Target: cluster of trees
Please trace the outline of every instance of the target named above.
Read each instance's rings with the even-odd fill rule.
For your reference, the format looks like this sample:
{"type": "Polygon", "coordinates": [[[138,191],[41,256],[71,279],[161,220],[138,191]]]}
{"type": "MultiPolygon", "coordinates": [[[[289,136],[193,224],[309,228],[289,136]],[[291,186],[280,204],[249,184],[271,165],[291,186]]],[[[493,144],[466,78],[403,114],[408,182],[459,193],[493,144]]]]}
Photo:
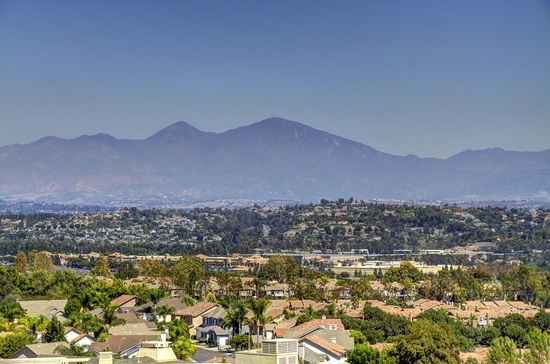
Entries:
{"type": "MultiPolygon", "coordinates": [[[[545,250],[550,238],[550,227],[544,222],[550,214],[547,210],[533,211],[492,207],[461,208],[454,206],[419,206],[372,204],[347,200],[342,203],[338,201],[324,201],[319,205],[312,204],[270,209],[255,207],[236,209],[194,209],[189,211],[124,209],[116,213],[112,211],[79,215],[59,214],[3,215],[1,219],[14,222],[5,226],[0,225],[0,254],[15,254],[22,250],[26,251],[50,249],[60,253],[86,253],[92,251],[108,254],[114,250],[127,254],[193,254],[222,255],[235,252],[250,253],[256,248],[265,248],[274,251],[289,249],[332,251],[349,251],[353,249],[369,249],[370,253],[389,254],[396,249],[441,249],[481,242],[493,242],[493,251],[501,253],[530,252],[534,250],[545,250]],[[140,233],[125,239],[122,233],[126,229],[140,233]],[[105,235],[101,232],[111,228],[117,234],[105,235]],[[95,239],[85,239],[91,232],[95,239]]],[[[546,266],[546,260],[531,254],[524,254],[519,257],[546,266]]]]}
{"type": "Polygon", "coordinates": [[[465,324],[461,321],[452,319],[445,310],[428,310],[422,314],[412,323],[404,318],[388,314],[377,308],[366,306],[364,311],[365,319],[361,320],[351,318],[344,315],[340,316],[346,327],[350,329],[357,345],[349,354],[348,362],[352,364],[373,363],[460,363],[459,353],[471,351],[474,347],[486,346],[490,348],[487,360],[488,364],[521,363],[528,364],[550,362],[550,336],[548,332],[550,321],[550,314],[543,310],[539,311],[531,321],[518,314],[510,314],[496,320],[493,326],[477,328],[465,324]],[[383,351],[379,351],[366,344],[384,342],[388,344],[383,351]],[[519,349],[524,349],[523,355],[519,349]]]}

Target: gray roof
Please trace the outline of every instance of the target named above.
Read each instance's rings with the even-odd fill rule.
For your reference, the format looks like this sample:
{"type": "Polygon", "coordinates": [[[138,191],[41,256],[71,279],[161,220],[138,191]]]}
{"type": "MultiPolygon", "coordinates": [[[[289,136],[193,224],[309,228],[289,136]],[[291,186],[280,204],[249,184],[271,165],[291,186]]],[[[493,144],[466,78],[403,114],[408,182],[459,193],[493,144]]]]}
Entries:
{"type": "Polygon", "coordinates": [[[64,310],[67,300],[63,299],[64,300],[46,300],[24,301],[19,301],[21,307],[27,311],[27,316],[35,316],[39,314],[43,315],[49,318],[53,317],[54,314],[60,316],[64,310]]]}
{"type": "MultiPolygon", "coordinates": [[[[187,307],[179,298],[163,298],[157,305],[157,307],[160,307],[166,304],[171,307],[175,307],[176,311],[181,310],[187,307]]],[[[153,303],[152,302],[148,302],[138,306],[133,307],[136,312],[151,312],[153,307],[153,303]]]]}
{"type": "Polygon", "coordinates": [[[109,331],[109,335],[148,335],[155,334],[160,335],[160,331],[157,331],[156,324],[153,331],[145,322],[139,322],[137,323],[127,323],[123,325],[115,326],[111,327],[109,331]]]}
{"type": "Polygon", "coordinates": [[[221,307],[218,307],[216,308],[210,312],[202,315],[202,317],[215,318],[225,318],[226,314],[227,316],[227,311],[225,308],[221,307]]]}
{"type": "Polygon", "coordinates": [[[119,353],[135,345],[140,345],[141,342],[149,341],[153,341],[158,339],[158,335],[110,335],[106,342],[95,342],[90,345],[90,350],[95,350],[93,351],[99,352],[103,351],[108,348],[111,351],[115,353],[119,353]]]}
{"type": "Polygon", "coordinates": [[[61,356],[54,351],[60,346],[69,347],[69,344],[65,342],[53,342],[51,343],[43,343],[29,344],[24,346],[11,356],[14,358],[19,356],[22,351],[28,350],[35,354],[38,357],[44,357],[61,356]]]}
{"type": "Polygon", "coordinates": [[[319,354],[310,349],[306,347],[304,347],[304,354],[303,358],[302,358],[304,362],[315,363],[323,363],[325,360],[327,356],[326,354],[319,354]]]}

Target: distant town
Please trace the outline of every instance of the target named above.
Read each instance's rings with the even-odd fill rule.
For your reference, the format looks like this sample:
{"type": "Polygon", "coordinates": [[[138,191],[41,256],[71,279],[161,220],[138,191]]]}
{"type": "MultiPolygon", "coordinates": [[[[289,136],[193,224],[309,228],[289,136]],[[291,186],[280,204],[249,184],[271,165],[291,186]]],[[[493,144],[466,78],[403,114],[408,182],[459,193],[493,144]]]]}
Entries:
{"type": "Polygon", "coordinates": [[[550,325],[550,282],[548,270],[550,234],[550,211],[539,207],[495,206],[463,206],[443,204],[406,204],[358,201],[351,198],[304,204],[265,206],[255,203],[247,207],[196,206],[189,209],[142,209],[135,207],[94,211],[6,212],[0,216],[0,252],[3,264],[0,268],[0,323],[4,334],[0,338],[0,363],[40,363],[47,357],[50,363],[204,362],[235,363],[352,363],[408,363],[416,361],[455,363],[496,362],[491,359],[501,354],[530,364],[530,352],[546,363],[549,359],[537,343],[546,342],[550,325]],[[430,349],[419,353],[416,347],[435,342],[430,349]],[[503,354],[502,347],[513,348],[503,354]]]}

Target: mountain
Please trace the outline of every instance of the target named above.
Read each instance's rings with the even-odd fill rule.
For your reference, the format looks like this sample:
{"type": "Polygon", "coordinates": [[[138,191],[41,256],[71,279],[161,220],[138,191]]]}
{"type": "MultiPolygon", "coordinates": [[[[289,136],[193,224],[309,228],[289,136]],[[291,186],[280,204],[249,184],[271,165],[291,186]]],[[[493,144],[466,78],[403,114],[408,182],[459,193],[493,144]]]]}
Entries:
{"type": "Polygon", "coordinates": [[[422,200],[489,200],[517,198],[550,200],[550,149],[542,152],[511,152],[500,149],[465,151],[447,159],[421,158],[411,155],[403,157],[380,152],[366,145],[315,129],[303,124],[279,118],[271,118],[254,124],[219,133],[203,132],[187,123],[179,121],[144,140],[117,139],[105,134],[83,136],[68,140],[48,136],[27,145],[17,144],[0,148],[0,199],[56,202],[105,203],[135,198],[203,200],[225,198],[283,199],[310,200],[353,196],[358,199],[387,198],[422,200]]]}

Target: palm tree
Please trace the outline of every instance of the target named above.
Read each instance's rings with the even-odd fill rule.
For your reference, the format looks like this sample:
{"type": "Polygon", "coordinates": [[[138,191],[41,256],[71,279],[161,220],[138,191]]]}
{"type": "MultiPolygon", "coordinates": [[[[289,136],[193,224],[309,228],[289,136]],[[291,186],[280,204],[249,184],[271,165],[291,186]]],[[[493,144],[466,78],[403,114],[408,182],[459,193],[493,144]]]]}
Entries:
{"type": "Polygon", "coordinates": [[[19,322],[24,324],[27,329],[30,330],[33,335],[36,335],[37,331],[41,331],[41,330],[45,329],[48,323],[48,318],[43,315],[39,314],[37,315],[24,318],[23,322],[19,322]]]}
{"type": "Polygon", "coordinates": [[[78,330],[82,332],[89,333],[94,333],[100,330],[102,326],[102,322],[94,315],[90,313],[76,313],[70,316],[71,326],[78,330]]]}
{"type": "Polygon", "coordinates": [[[263,298],[256,299],[252,298],[249,298],[246,303],[247,307],[252,311],[253,316],[249,320],[255,327],[257,339],[256,342],[260,346],[259,337],[259,329],[272,320],[272,318],[265,317],[265,314],[270,303],[267,299],[263,298]]]}
{"type": "Polygon", "coordinates": [[[153,311],[155,315],[162,316],[164,322],[165,320],[166,322],[166,316],[173,314],[176,310],[175,307],[170,306],[167,304],[165,304],[157,308],[153,311]]]}
{"type": "Polygon", "coordinates": [[[148,290],[147,294],[149,299],[150,299],[153,304],[153,310],[156,309],[156,306],[165,296],[166,295],[164,290],[159,288],[153,288],[149,290],[148,290]]]}
{"type": "Polygon", "coordinates": [[[257,277],[256,277],[251,281],[255,289],[256,297],[259,297],[261,292],[265,290],[265,286],[267,285],[267,280],[263,278],[257,277]]]}
{"type": "Polygon", "coordinates": [[[0,314],[10,322],[13,322],[17,318],[25,316],[26,312],[21,306],[19,302],[15,302],[7,299],[2,302],[0,306],[0,314]]]}
{"type": "Polygon", "coordinates": [[[226,328],[232,328],[233,335],[237,335],[241,332],[243,323],[245,322],[247,311],[246,305],[245,305],[244,301],[233,301],[233,303],[229,306],[227,315],[225,317],[221,327],[225,329],[226,328]]]}
{"type": "Polygon", "coordinates": [[[108,295],[103,293],[97,293],[92,297],[91,302],[92,307],[101,307],[99,308],[106,309],[110,304],[110,299],[108,295]]]}
{"type": "Polygon", "coordinates": [[[54,351],[55,352],[61,354],[59,355],[74,357],[91,357],[96,355],[93,351],[88,351],[88,346],[84,345],[85,346],[80,346],[73,343],[71,343],[69,347],[63,346],[61,345],[57,347],[54,351]]]}
{"type": "Polygon", "coordinates": [[[93,291],[89,290],[85,290],[76,294],[76,296],[82,307],[81,311],[85,312],[89,312],[94,306],[94,302],[95,296],[93,291]]]}
{"type": "Polygon", "coordinates": [[[124,325],[126,323],[125,319],[121,318],[117,316],[117,311],[119,307],[118,305],[109,305],[103,312],[103,319],[101,320],[104,328],[108,335],[109,329],[114,326],[124,325]]]}

